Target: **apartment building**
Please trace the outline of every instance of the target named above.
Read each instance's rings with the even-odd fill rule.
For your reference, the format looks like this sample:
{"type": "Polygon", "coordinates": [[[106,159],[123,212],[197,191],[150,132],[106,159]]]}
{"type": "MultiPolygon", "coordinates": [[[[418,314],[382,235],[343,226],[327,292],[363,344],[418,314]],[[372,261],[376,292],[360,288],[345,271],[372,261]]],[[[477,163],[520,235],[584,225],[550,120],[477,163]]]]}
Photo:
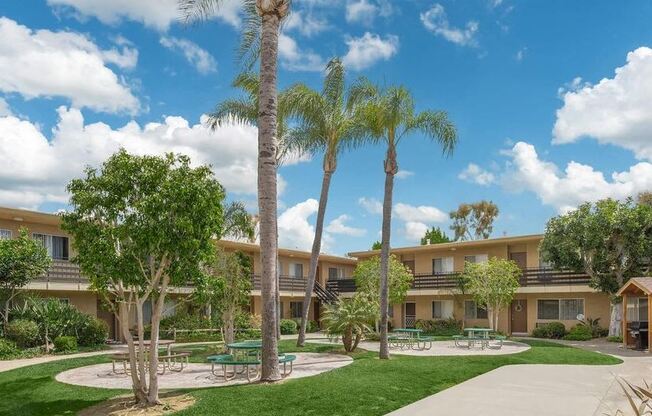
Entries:
{"type": "MultiPolygon", "coordinates": [[[[398,248],[391,250],[414,274],[414,280],[405,302],[390,308],[391,322],[396,327],[412,327],[417,319],[444,319],[453,317],[464,321],[466,326],[488,326],[487,312],[474,302],[472,296],[460,292],[456,285],[455,275],[463,271],[466,263],[482,262],[493,257],[511,259],[519,265],[523,272],[515,298],[510,306],[499,315],[498,329],[507,333],[523,334],[530,333],[538,325],[553,321],[561,321],[569,328],[576,324],[578,316],[598,318],[605,324],[609,322],[610,305],[608,296],[588,286],[589,277],[583,273],[555,271],[541,260],[538,248],[543,235],[528,235],[473,241],[454,242],[432,245],[398,248]]],[[[354,293],[355,281],[343,279],[328,285],[331,290],[338,293],[354,293]]],[[[379,254],[379,250],[348,253],[352,257],[362,260],[379,254]]]]}
{"type": "MultiPolygon", "coordinates": [[[[0,207],[0,238],[14,238],[21,227],[26,228],[31,236],[42,243],[52,258],[52,266],[47,274],[29,283],[24,289],[43,297],[56,298],[74,305],[81,311],[106,321],[109,326],[111,338],[119,337],[118,322],[91,288],[88,279],[81,274],[78,266],[70,261],[75,255],[71,237],[60,228],[60,217],[56,215],[13,208],[0,207]]],[[[303,299],[309,266],[310,253],[294,250],[280,248],[278,257],[281,312],[282,318],[295,318],[301,316],[303,299]]],[[[312,319],[317,319],[321,303],[334,300],[336,295],[324,289],[328,280],[350,280],[356,263],[354,259],[323,254],[320,256],[317,281],[313,294],[314,302],[313,306],[314,314],[312,319]]],[[[216,243],[227,250],[239,250],[249,254],[253,261],[252,289],[250,309],[252,313],[261,314],[260,271],[260,249],[258,245],[220,240],[216,243]]],[[[175,300],[192,292],[192,287],[173,288],[165,313],[172,315],[175,311],[175,300]]],[[[144,315],[151,313],[149,306],[145,305],[144,315]]]]}

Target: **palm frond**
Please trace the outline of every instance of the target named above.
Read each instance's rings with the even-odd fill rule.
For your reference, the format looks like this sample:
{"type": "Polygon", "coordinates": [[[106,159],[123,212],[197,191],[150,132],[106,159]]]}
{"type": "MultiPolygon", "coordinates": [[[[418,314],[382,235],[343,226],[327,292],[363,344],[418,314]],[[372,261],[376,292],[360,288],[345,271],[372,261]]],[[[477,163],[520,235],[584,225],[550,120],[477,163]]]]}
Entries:
{"type": "Polygon", "coordinates": [[[420,113],[409,122],[408,128],[420,130],[432,139],[437,141],[442,147],[442,150],[445,155],[451,155],[457,143],[457,133],[455,125],[450,120],[446,112],[442,111],[435,111],[427,110],[420,113]]]}
{"type": "Polygon", "coordinates": [[[208,114],[207,126],[213,130],[230,123],[235,119],[238,121],[244,121],[252,124],[256,124],[258,116],[258,109],[250,100],[244,99],[229,99],[231,100],[226,100],[217,105],[214,111],[208,114]]]}
{"type": "Polygon", "coordinates": [[[330,60],[327,65],[322,94],[331,107],[341,107],[344,99],[345,85],[345,70],[344,66],[339,58],[335,57],[330,60]]]}
{"type": "Polygon", "coordinates": [[[241,33],[241,41],[236,54],[237,59],[236,62],[240,63],[245,71],[251,70],[259,59],[260,53],[260,48],[262,25],[262,20],[257,11],[256,0],[243,0],[243,19],[241,33]]]}
{"type": "Polygon", "coordinates": [[[178,0],[178,8],[181,14],[182,20],[186,23],[207,20],[214,16],[222,4],[224,0],[178,0]]]}

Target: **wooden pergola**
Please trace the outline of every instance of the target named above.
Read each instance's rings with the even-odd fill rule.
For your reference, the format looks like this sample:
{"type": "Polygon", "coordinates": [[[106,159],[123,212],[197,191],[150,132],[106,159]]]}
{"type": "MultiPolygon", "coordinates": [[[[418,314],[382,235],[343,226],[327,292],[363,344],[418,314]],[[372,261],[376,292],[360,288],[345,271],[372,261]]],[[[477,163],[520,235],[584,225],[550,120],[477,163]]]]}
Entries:
{"type": "MultiPolygon", "coordinates": [[[[632,344],[633,340],[628,330],[628,322],[640,322],[640,316],[637,318],[639,321],[628,321],[628,299],[635,298],[647,298],[647,323],[652,322],[652,277],[637,277],[629,279],[617,293],[617,295],[622,296],[623,313],[622,322],[623,346],[627,347],[632,344]]],[[[648,329],[647,335],[648,339],[648,350],[652,344],[652,334],[648,329]]]]}

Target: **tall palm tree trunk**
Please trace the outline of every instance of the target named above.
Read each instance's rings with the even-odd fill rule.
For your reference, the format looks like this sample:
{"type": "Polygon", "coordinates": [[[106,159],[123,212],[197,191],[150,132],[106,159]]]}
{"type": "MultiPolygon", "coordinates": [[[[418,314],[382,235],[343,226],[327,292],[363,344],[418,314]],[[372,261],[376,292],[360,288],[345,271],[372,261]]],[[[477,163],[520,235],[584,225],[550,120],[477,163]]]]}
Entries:
{"type": "Polygon", "coordinates": [[[304,297],[300,330],[297,342],[297,346],[303,346],[305,342],[306,331],[312,298],[316,277],[318,263],[321,247],[324,220],[332,175],[334,171],[334,164],[324,160],[324,170],[316,222],[315,229],[315,234],[312,249],[311,256],[308,279],[306,283],[306,289],[304,297]]]}
{"type": "Polygon", "coordinates": [[[260,221],[260,237],[262,273],[261,280],[263,312],[262,321],[262,354],[261,381],[275,381],[281,379],[278,360],[278,343],[276,325],[277,304],[276,300],[277,286],[277,160],[276,116],[277,112],[277,53],[280,18],[279,14],[272,11],[262,10],[261,54],[260,59],[260,89],[258,131],[258,197],[260,221]]]}
{"type": "Polygon", "coordinates": [[[389,359],[388,330],[388,304],[389,290],[388,281],[389,265],[390,245],[392,200],[393,194],[394,176],[397,172],[396,153],[395,148],[391,139],[387,152],[386,159],[384,163],[385,171],[386,175],[384,188],[383,211],[380,266],[380,342],[379,359],[389,359]]]}

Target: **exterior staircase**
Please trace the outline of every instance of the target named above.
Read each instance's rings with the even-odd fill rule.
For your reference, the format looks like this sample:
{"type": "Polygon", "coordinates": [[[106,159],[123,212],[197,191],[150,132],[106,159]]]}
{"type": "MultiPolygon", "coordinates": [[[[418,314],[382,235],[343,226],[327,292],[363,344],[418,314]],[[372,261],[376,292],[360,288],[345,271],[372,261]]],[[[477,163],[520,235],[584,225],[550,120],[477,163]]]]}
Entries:
{"type": "Polygon", "coordinates": [[[328,303],[335,303],[338,299],[338,293],[334,291],[329,288],[325,288],[316,280],[313,291],[317,297],[321,302],[328,303]]]}

